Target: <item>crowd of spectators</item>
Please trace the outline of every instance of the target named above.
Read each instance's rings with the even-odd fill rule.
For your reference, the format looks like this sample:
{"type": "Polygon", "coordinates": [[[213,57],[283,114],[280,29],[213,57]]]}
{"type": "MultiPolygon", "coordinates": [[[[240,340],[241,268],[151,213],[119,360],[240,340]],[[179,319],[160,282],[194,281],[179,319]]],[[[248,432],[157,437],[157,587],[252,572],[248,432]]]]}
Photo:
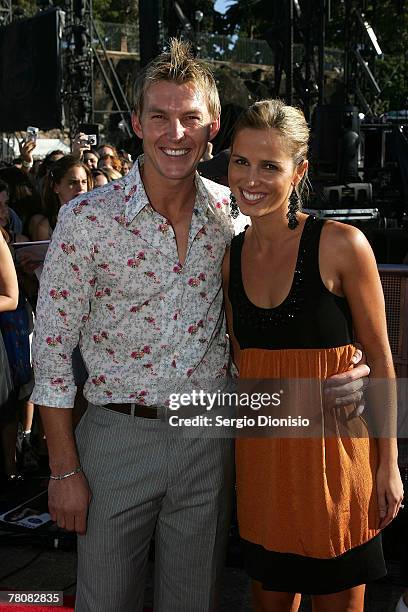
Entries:
{"type": "MultiPolygon", "coordinates": [[[[41,426],[33,405],[29,400],[33,384],[30,348],[40,276],[43,262],[61,207],[79,194],[98,188],[127,174],[132,166],[131,156],[109,144],[91,147],[85,134],[79,133],[73,140],[70,154],[66,155],[62,150],[52,150],[42,160],[35,156],[36,141],[26,139],[20,145],[20,156],[12,162],[0,161],[0,227],[2,243],[11,254],[18,280],[18,302],[16,308],[12,308],[8,299],[8,306],[0,309],[0,445],[2,452],[0,456],[0,476],[8,486],[14,486],[39,468],[40,454],[47,449],[42,439],[41,426]]],[[[73,353],[73,367],[79,390],[76,403],[78,419],[85,405],[81,390],[87,375],[78,350],[73,353]]],[[[6,292],[4,274],[0,273],[0,299],[6,292]]]]}

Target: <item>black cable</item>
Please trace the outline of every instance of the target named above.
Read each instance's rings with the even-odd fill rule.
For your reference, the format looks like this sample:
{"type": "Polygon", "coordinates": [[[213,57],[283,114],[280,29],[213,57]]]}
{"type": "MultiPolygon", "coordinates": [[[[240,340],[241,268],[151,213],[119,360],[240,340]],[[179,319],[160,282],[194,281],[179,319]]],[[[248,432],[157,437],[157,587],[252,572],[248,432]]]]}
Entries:
{"type": "Polygon", "coordinates": [[[31,560],[20,567],[7,574],[0,577],[0,583],[23,570],[28,567],[36,561],[44,552],[44,550],[42,550],[34,556],[31,560]]]}

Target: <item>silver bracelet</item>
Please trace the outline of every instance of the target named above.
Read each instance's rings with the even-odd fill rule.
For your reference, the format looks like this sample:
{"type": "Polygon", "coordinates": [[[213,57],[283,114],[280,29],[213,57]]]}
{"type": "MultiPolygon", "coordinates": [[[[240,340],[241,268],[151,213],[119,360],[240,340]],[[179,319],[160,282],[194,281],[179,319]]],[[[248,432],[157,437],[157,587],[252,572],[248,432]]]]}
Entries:
{"type": "Polygon", "coordinates": [[[53,480],[62,480],[72,476],[78,473],[82,472],[82,468],[83,467],[79,466],[78,467],[73,470],[73,471],[61,474],[55,475],[50,475],[49,478],[53,480]]]}

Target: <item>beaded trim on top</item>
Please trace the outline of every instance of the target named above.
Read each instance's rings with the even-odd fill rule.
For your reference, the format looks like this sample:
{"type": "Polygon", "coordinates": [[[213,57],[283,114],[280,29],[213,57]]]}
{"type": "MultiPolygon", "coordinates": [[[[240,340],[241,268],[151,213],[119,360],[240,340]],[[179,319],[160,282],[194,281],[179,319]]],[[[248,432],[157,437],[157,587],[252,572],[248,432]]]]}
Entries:
{"type": "Polygon", "coordinates": [[[257,306],[250,301],[245,291],[242,279],[241,264],[241,256],[245,233],[243,232],[237,236],[236,255],[231,268],[230,291],[234,309],[234,319],[238,319],[244,323],[247,322],[252,326],[264,329],[271,325],[276,326],[289,323],[301,310],[304,299],[304,293],[301,289],[304,280],[305,257],[308,244],[316,218],[310,215],[306,220],[300,240],[298,254],[292,284],[287,296],[281,304],[273,308],[262,308],[257,306]]]}

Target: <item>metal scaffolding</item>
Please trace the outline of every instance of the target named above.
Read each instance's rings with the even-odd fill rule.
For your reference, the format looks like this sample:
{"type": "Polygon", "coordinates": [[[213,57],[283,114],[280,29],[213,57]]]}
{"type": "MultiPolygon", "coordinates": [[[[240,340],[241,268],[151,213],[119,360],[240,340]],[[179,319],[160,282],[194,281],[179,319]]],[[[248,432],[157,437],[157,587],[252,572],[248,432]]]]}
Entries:
{"type": "Polygon", "coordinates": [[[62,65],[63,82],[62,87],[62,98],[69,126],[71,138],[78,132],[78,128],[81,123],[93,122],[93,68],[92,45],[93,36],[92,13],[92,0],[67,0],[65,7],[65,21],[63,25],[62,37],[65,44],[63,44],[62,65]]]}
{"type": "Polygon", "coordinates": [[[0,0],[0,26],[9,24],[12,20],[12,0],[0,0]]]}
{"type": "Polygon", "coordinates": [[[115,111],[120,115],[128,135],[132,134],[129,118],[131,110],[113,63],[109,55],[98,27],[93,18],[92,11],[92,0],[67,0],[63,38],[65,42],[63,56],[63,101],[67,116],[71,139],[78,133],[80,124],[85,123],[94,123],[96,112],[94,106],[94,68],[98,66],[114,104],[115,111]]]}

